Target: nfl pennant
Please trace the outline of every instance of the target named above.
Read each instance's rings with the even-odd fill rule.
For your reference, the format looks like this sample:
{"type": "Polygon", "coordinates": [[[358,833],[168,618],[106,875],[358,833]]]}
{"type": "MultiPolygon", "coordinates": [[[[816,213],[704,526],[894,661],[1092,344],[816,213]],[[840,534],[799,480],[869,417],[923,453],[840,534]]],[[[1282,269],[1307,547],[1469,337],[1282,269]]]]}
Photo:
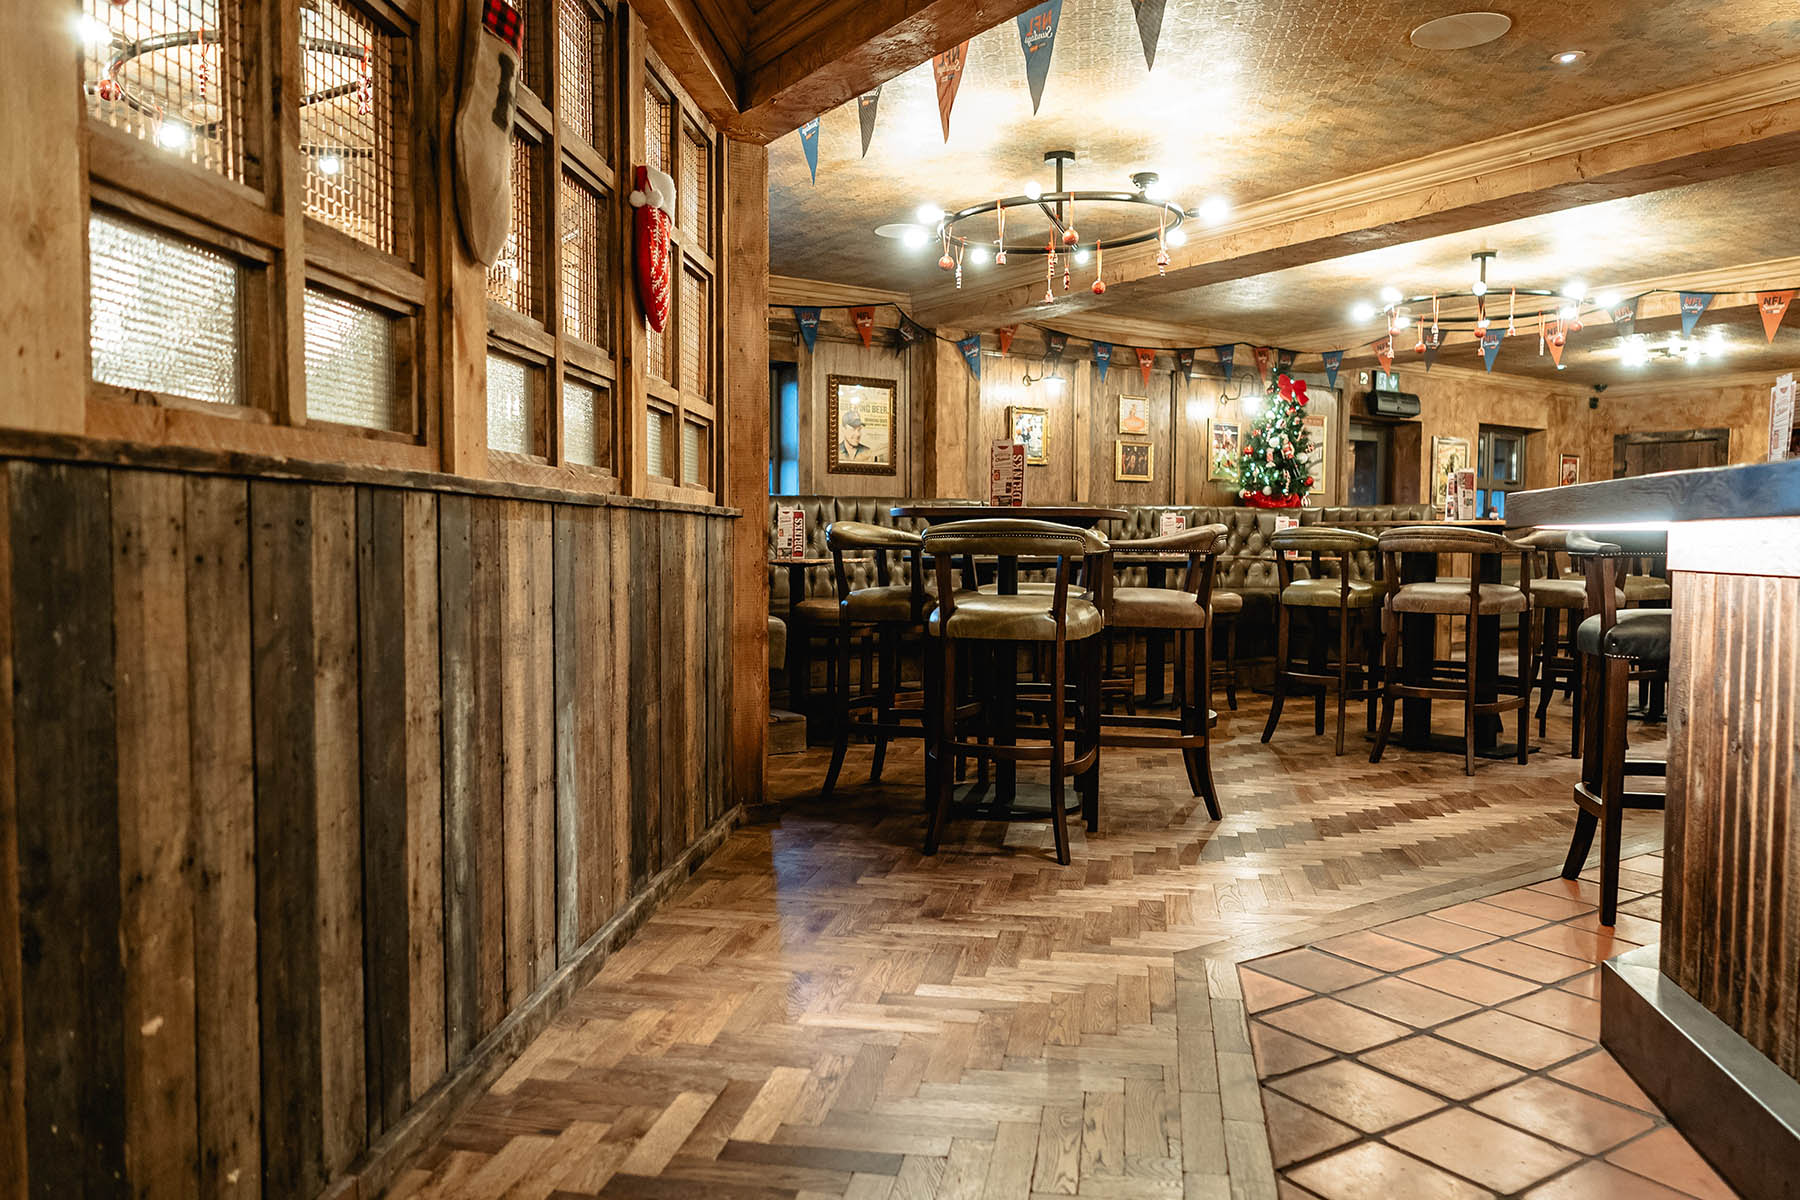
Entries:
{"type": "Polygon", "coordinates": [[[1153,69],[1156,51],[1166,4],[1166,0],[1132,0],[1136,22],[1145,56],[1147,69],[1153,69]]]}
{"type": "Polygon", "coordinates": [[[1135,348],[1136,355],[1141,377],[1144,385],[1148,386],[1154,366],[1156,351],[1152,348],[1135,348]]]}
{"type": "Polygon", "coordinates": [[[1796,293],[1794,288],[1782,291],[1758,293],[1758,309],[1764,325],[1767,341],[1772,342],[1776,332],[1796,293]]]}
{"type": "Polygon", "coordinates": [[[1046,332],[1046,349],[1043,357],[1046,364],[1054,365],[1060,363],[1066,349],[1069,337],[1066,333],[1046,332]]]}
{"type": "Polygon", "coordinates": [[[1679,306],[1683,336],[1691,336],[1701,316],[1709,305],[1713,297],[1711,293],[1680,292],[1679,297],[1679,306]]]}
{"type": "Polygon", "coordinates": [[[1093,359],[1098,368],[1099,381],[1103,385],[1109,368],[1113,348],[1112,344],[1103,342],[1094,342],[1093,347],[1093,359]]]}
{"type": "Polygon", "coordinates": [[[1253,347],[1253,359],[1258,379],[1260,385],[1266,386],[1268,372],[1272,364],[1273,353],[1269,347],[1253,347]]]}
{"type": "MultiPolygon", "coordinates": [[[[1566,343],[1566,329],[1563,322],[1558,321],[1556,327],[1543,335],[1544,347],[1548,349],[1549,354],[1556,366],[1560,369],[1560,362],[1566,343]]],[[[1543,325],[1540,319],[1540,330],[1543,325]]]]}
{"type": "Polygon", "coordinates": [[[927,331],[902,311],[896,333],[900,348],[908,348],[913,345],[924,340],[927,335],[927,331]]]}
{"type": "Polygon", "coordinates": [[[820,319],[821,309],[817,306],[795,306],[792,310],[795,315],[801,337],[808,351],[813,351],[820,319]]]}
{"type": "Polygon", "coordinates": [[[954,343],[962,355],[969,370],[974,378],[979,381],[982,375],[981,354],[981,342],[979,334],[973,334],[954,343]]]}
{"type": "Polygon", "coordinates": [[[1015,18],[1025,62],[1027,79],[1035,114],[1038,110],[1047,77],[1063,0],[1047,0],[1015,18]]]}
{"type": "Polygon", "coordinates": [[[959,45],[932,58],[932,66],[944,140],[948,141],[951,112],[965,67],[969,41],[965,40],[959,45]]]}
{"type": "Polygon", "coordinates": [[[1344,354],[1342,350],[1325,352],[1322,357],[1327,376],[1328,388],[1335,390],[1337,376],[1340,369],[1344,354]]]}
{"type": "Polygon", "coordinates": [[[1194,349],[1180,349],[1175,351],[1175,356],[1178,369],[1181,371],[1184,381],[1191,382],[1196,352],[1194,349]]]}
{"type": "Polygon", "coordinates": [[[1018,329],[1017,324],[1001,327],[997,331],[997,336],[1000,352],[1003,356],[1008,354],[1012,343],[1018,329]]]}
{"type": "Polygon", "coordinates": [[[1434,363],[1439,351],[1442,347],[1447,334],[1440,332],[1435,332],[1426,341],[1426,347],[1423,353],[1423,359],[1426,372],[1428,373],[1434,363]]]}
{"type": "Polygon", "coordinates": [[[858,99],[858,110],[861,138],[862,157],[866,157],[872,139],[881,89],[881,85],[877,85],[872,91],[861,94],[858,99]]]}
{"type": "Polygon", "coordinates": [[[1375,353],[1383,371],[1391,370],[1392,360],[1392,343],[1390,335],[1370,344],[1375,353]]]}
{"type": "Polygon", "coordinates": [[[803,149],[809,166],[812,181],[816,186],[816,180],[818,157],[818,143],[820,127],[820,119],[815,117],[801,126],[799,131],[803,149]]]}
{"type": "Polygon", "coordinates": [[[1213,347],[1216,356],[1223,373],[1224,379],[1228,383],[1232,380],[1235,350],[1235,344],[1227,344],[1213,347]]]}
{"type": "Polygon", "coordinates": [[[874,324],[874,307],[856,307],[849,310],[855,328],[865,349],[870,348],[874,324]]]}
{"type": "Polygon", "coordinates": [[[1298,351],[1277,348],[1276,353],[1276,368],[1277,374],[1286,374],[1290,372],[1298,356],[1298,351]]]}
{"type": "Polygon", "coordinates": [[[1483,332],[1480,337],[1479,344],[1484,361],[1486,370],[1491,373],[1501,343],[1505,335],[1505,327],[1495,326],[1483,332]]]}
{"type": "Polygon", "coordinates": [[[1621,335],[1629,337],[1634,335],[1640,297],[1634,296],[1615,305],[1609,311],[1609,315],[1621,335]]]}

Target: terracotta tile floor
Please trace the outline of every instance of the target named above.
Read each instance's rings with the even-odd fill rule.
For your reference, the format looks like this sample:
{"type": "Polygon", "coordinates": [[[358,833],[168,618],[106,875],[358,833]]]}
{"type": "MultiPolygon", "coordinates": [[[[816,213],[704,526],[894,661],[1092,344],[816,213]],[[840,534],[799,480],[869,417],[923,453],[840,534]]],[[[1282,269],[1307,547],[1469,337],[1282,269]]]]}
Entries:
{"type": "Polygon", "coordinates": [[[1679,1197],[1722,1198],[1734,1195],[1598,1043],[1597,963],[1654,936],[1662,857],[1645,854],[1628,861],[1621,919],[1615,931],[1597,925],[1595,881],[1548,880],[1244,963],[1239,967],[1271,1146],[1284,1200],[1373,1200],[1513,1196],[1536,1200],[1656,1200],[1679,1197]]]}

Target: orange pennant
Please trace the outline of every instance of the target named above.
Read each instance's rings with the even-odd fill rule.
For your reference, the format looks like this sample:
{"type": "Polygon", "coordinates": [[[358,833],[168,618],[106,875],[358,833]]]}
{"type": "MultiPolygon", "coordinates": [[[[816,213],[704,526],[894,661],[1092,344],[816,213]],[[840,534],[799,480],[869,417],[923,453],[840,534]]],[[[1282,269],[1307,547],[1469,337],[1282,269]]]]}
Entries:
{"type": "Polygon", "coordinates": [[[1371,344],[1383,371],[1390,371],[1392,364],[1392,345],[1391,338],[1385,338],[1371,344]]]}
{"type": "Polygon", "coordinates": [[[1009,351],[1013,340],[1018,328],[1016,324],[997,329],[997,335],[999,348],[1002,355],[1006,355],[1009,351]]]}
{"type": "Polygon", "coordinates": [[[1764,324],[1767,340],[1771,343],[1782,320],[1796,293],[1794,288],[1782,291],[1758,293],[1758,307],[1764,324]]]}
{"type": "Polygon", "coordinates": [[[1566,335],[1560,321],[1557,326],[1545,336],[1545,343],[1553,360],[1553,363],[1559,367],[1562,354],[1566,341],[1566,335]]]}
{"type": "Polygon", "coordinates": [[[969,41],[965,40],[961,44],[935,56],[932,63],[944,140],[948,141],[951,110],[958,90],[965,66],[969,41]]]}
{"type": "Polygon", "coordinates": [[[874,322],[874,307],[857,307],[850,310],[854,325],[864,347],[870,348],[874,322]]]}
{"type": "Polygon", "coordinates": [[[1156,353],[1155,349],[1136,348],[1136,354],[1142,380],[1144,384],[1148,386],[1153,368],[1156,353]]]}

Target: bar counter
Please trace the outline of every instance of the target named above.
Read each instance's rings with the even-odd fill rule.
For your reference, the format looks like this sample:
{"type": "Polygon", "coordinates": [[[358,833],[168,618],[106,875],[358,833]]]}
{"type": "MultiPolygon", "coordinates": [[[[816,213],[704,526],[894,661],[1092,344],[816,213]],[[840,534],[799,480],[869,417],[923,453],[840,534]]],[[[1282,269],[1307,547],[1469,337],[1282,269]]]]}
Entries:
{"type": "Polygon", "coordinates": [[[1610,961],[1602,973],[1602,1042],[1722,1174],[1746,1197],[1800,1197],[1800,924],[1800,461],[1679,472],[1520,493],[1508,505],[1511,524],[1574,528],[1666,524],[1673,609],[1669,696],[1666,846],[1660,946],[1638,949],[1610,961]]]}

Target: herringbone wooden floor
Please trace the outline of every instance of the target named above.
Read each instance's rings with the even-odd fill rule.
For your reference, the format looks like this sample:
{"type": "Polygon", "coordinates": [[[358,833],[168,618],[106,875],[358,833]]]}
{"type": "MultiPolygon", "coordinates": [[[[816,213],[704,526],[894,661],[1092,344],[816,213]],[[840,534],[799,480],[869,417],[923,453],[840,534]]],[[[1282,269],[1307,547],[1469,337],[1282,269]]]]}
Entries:
{"type": "MultiPolygon", "coordinates": [[[[870,751],[854,747],[836,800],[811,802],[826,765],[822,752],[771,760],[772,791],[790,799],[779,823],[740,828],[505,1073],[396,1183],[391,1195],[430,1197],[853,1197],[857,1200],[1053,1196],[1276,1196],[1234,962],[1553,874],[1572,825],[1566,703],[1555,704],[1548,736],[1529,766],[1489,761],[1466,780],[1460,755],[1395,751],[1371,767],[1359,739],[1342,759],[1311,732],[1310,705],[1294,706],[1272,745],[1257,742],[1268,701],[1245,692],[1242,711],[1222,716],[1214,762],[1227,816],[1215,825],[1190,795],[1174,753],[1113,751],[1104,757],[1101,833],[1075,837],[1073,865],[1057,867],[1043,825],[959,822],[938,857],[921,856],[920,757],[915,743],[895,747],[882,786],[865,785],[870,751]]],[[[1657,814],[1627,826],[1633,850],[1656,844],[1657,814]]]]}

